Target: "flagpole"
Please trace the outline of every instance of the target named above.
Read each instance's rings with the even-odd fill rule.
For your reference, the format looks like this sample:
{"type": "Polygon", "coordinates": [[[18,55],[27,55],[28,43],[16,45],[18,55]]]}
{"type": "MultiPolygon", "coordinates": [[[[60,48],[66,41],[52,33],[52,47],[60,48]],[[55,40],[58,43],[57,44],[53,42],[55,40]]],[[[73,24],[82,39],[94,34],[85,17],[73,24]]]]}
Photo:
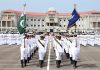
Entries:
{"type": "MultiPolygon", "coordinates": [[[[76,33],[76,28],[77,26],[75,21],[75,23],[75,35],[76,33]]],[[[74,9],[76,9],[76,4],[74,4],[74,9]]]]}
{"type": "Polygon", "coordinates": [[[23,14],[25,14],[26,3],[24,4],[23,5],[23,14]]]}
{"type": "MultiPolygon", "coordinates": [[[[26,3],[24,4],[23,5],[23,14],[25,14],[26,3]]],[[[24,38],[24,49],[25,47],[25,37],[24,38]]],[[[26,31],[24,31],[24,36],[25,36],[25,32],[26,31]]],[[[24,27],[24,30],[25,30],[27,29],[24,27]]]]}

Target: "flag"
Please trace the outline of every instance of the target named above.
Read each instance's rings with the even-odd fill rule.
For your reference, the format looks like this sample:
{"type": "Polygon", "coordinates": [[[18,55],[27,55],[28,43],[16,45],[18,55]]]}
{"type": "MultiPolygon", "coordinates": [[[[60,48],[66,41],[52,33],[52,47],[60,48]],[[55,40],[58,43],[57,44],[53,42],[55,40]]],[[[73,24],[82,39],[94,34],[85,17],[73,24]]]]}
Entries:
{"type": "Polygon", "coordinates": [[[74,25],[75,23],[80,17],[77,11],[75,10],[77,9],[74,9],[71,15],[72,15],[70,19],[68,20],[69,22],[67,27],[69,28],[70,27],[74,25]]]}
{"type": "Polygon", "coordinates": [[[19,19],[18,23],[17,24],[17,28],[20,34],[26,33],[25,32],[26,24],[26,15],[24,14],[23,13],[19,19]]]}

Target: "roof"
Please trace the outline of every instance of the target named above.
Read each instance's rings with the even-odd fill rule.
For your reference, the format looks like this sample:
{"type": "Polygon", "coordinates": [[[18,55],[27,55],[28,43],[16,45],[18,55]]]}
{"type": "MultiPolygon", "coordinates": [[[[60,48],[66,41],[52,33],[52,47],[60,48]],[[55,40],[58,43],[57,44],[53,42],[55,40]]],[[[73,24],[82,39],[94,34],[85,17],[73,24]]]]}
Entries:
{"type": "Polygon", "coordinates": [[[89,10],[91,11],[79,12],[80,15],[87,14],[98,13],[100,13],[100,11],[94,10],[89,10]]]}
{"type": "MultiPolygon", "coordinates": [[[[46,15],[46,13],[40,12],[24,12],[29,15],[34,15],[38,16],[42,15],[46,15]]],[[[4,10],[0,12],[5,12],[12,13],[21,14],[23,11],[12,10],[10,9],[8,10],[4,10]]]]}
{"type": "MultiPolygon", "coordinates": [[[[72,13],[61,13],[49,11],[47,12],[26,12],[26,14],[36,16],[44,16],[48,14],[55,14],[59,16],[67,16],[71,14],[72,13]]],[[[89,10],[91,11],[79,12],[80,15],[87,14],[96,13],[100,13],[100,11],[94,10],[89,10]]],[[[4,10],[0,12],[7,12],[12,13],[21,14],[22,12],[23,11],[14,10],[8,9],[10,10],[4,10]]]]}

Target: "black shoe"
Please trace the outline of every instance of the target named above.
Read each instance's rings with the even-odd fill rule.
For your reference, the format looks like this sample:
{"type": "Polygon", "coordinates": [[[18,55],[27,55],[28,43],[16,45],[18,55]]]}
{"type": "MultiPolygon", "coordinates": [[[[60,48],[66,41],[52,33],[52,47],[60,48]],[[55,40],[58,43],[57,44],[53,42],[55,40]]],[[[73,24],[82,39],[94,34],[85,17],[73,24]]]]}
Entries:
{"type": "Polygon", "coordinates": [[[24,62],[25,61],[21,60],[21,68],[25,67],[23,66],[24,62]]]}
{"type": "Polygon", "coordinates": [[[44,67],[43,66],[43,61],[41,60],[39,60],[40,68],[44,67]]]}
{"type": "Polygon", "coordinates": [[[57,65],[57,68],[59,68],[61,67],[57,65]]]}
{"type": "Polygon", "coordinates": [[[73,66],[74,69],[78,68],[76,67],[78,66],[73,66]]]}
{"type": "Polygon", "coordinates": [[[32,59],[33,57],[33,52],[32,54],[32,59]]]}
{"type": "Polygon", "coordinates": [[[24,66],[21,66],[21,68],[24,68],[24,66]]]}
{"type": "Polygon", "coordinates": [[[25,60],[25,67],[27,64],[27,60],[25,60]]]}
{"type": "Polygon", "coordinates": [[[29,63],[30,58],[29,56],[27,62],[29,63]]]}
{"type": "Polygon", "coordinates": [[[44,66],[40,65],[40,69],[41,68],[44,66]]]}
{"type": "Polygon", "coordinates": [[[77,61],[73,60],[73,66],[75,70],[77,67],[77,61]]]}
{"type": "Polygon", "coordinates": [[[61,61],[60,60],[56,60],[56,64],[57,66],[55,67],[60,68],[60,65],[61,61]]]}
{"type": "Polygon", "coordinates": [[[71,59],[73,58],[71,56],[70,59],[71,64],[73,64],[75,62],[71,59]]]}
{"type": "Polygon", "coordinates": [[[43,66],[43,64],[40,64],[40,68],[44,67],[43,66]]]}
{"type": "Polygon", "coordinates": [[[71,64],[73,64],[73,61],[71,61],[71,64]]]}

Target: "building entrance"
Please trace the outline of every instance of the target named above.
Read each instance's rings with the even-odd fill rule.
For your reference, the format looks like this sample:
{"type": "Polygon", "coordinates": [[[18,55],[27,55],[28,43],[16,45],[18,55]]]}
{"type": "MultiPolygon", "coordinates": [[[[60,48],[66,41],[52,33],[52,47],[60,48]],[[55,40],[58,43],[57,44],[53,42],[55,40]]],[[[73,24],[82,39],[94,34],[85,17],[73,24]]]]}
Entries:
{"type": "Polygon", "coordinates": [[[53,32],[53,29],[50,29],[50,32],[53,32]]]}

